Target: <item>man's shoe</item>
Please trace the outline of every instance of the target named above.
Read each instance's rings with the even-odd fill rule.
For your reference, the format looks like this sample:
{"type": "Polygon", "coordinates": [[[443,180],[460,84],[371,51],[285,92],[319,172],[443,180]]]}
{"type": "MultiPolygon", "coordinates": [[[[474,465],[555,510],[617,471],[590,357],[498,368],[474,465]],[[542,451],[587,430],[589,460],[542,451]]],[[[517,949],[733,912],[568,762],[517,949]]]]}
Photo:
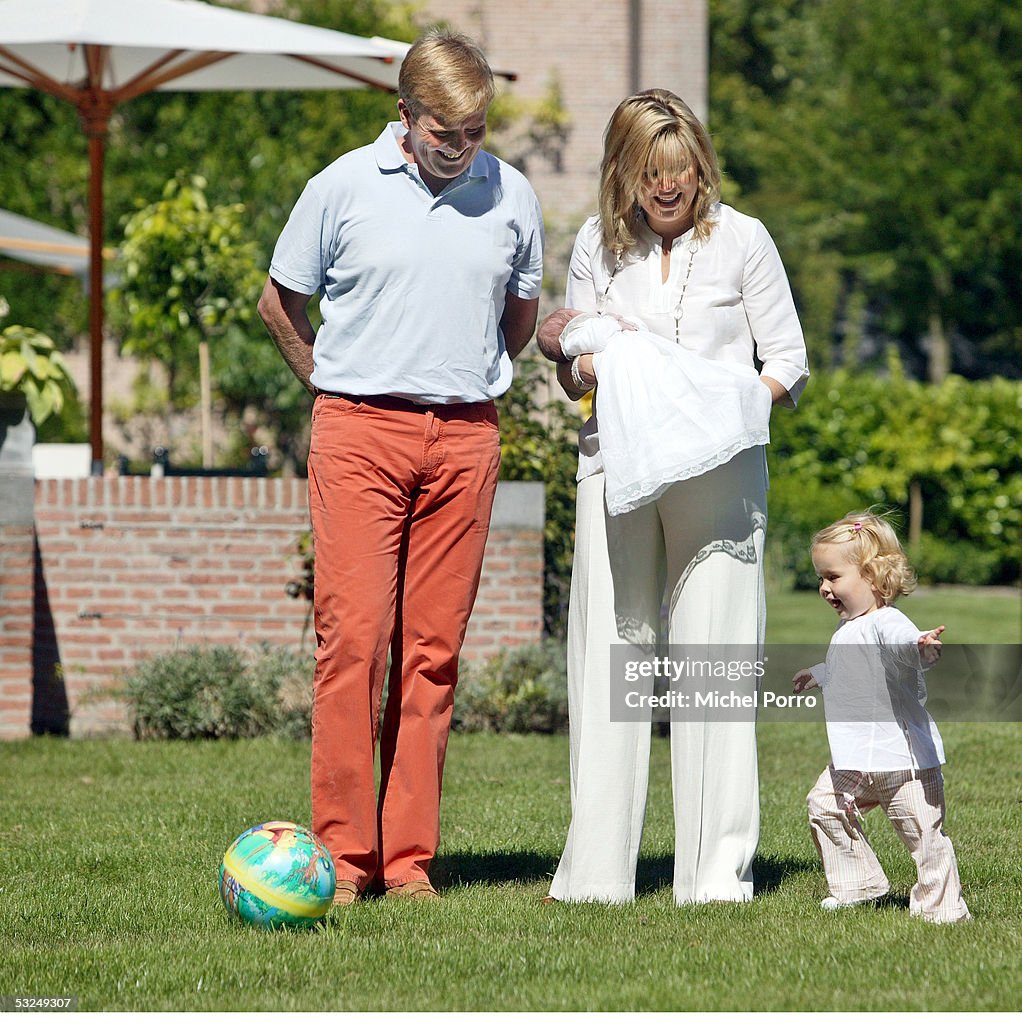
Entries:
{"type": "Polygon", "coordinates": [[[355,882],[350,880],[343,879],[337,881],[333,902],[333,906],[348,906],[358,901],[361,895],[361,891],[355,882]]]}
{"type": "Polygon", "coordinates": [[[427,879],[419,879],[388,888],[385,894],[387,898],[425,900],[439,900],[440,896],[427,879]]]}

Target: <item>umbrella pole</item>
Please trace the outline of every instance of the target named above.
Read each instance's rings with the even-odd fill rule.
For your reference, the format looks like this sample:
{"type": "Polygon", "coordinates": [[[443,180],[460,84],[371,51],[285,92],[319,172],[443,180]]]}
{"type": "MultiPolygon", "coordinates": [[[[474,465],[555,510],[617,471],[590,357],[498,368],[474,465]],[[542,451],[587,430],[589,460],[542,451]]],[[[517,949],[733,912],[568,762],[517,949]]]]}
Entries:
{"type": "Polygon", "coordinates": [[[92,450],[92,476],[103,476],[103,382],[102,378],[103,312],[103,186],[105,134],[89,135],[90,177],[90,367],[91,378],[90,399],[90,438],[92,450]]]}
{"type": "Polygon", "coordinates": [[[92,476],[102,476],[104,468],[103,431],[103,279],[104,195],[103,185],[105,150],[109,111],[94,111],[83,112],[84,127],[88,138],[90,171],[89,192],[90,220],[89,288],[90,376],[90,440],[92,452],[92,476]]]}

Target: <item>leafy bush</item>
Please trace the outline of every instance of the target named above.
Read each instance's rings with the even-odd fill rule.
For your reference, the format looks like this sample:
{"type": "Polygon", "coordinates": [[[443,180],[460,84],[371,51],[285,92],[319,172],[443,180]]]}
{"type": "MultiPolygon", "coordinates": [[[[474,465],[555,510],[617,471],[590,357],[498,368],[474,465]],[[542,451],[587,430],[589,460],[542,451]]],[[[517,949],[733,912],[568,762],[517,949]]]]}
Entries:
{"type": "Polygon", "coordinates": [[[311,711],[311,668],[309,656],[282,649],[263,649],[256,655],[246,655],[238,649],[225,646],[204,647],[192,646],[140,662],[125,680],[123,694],[132,709],[135,735],[140,739],[167,739],[242,738],[274,733],[290,736],[307,735],[311,711]]]}
{"type": "Polygon", "coordinates": [[[896,357],[891,356],[885,376],[846,370],[814,374],[797,411],[776,410],[771,420],[768,570],[774,578],[802,585],[815,585],[807,547],[814,532],[851,510],[879,504],[894,508],[905,525],[914,517],[921,527],[911,546],[923,564],[916,567],[926,581],[980,585],[1013,582],[1019,578],[1018,550],[1022,541],[1022,449],[1018,433],[1022,383],[1000,379],[969,381],[953,376],[934,386],[906,378],[896,357]]]}
{"type": "MultiPolygon", "coordinates": [[[[140,662],[126,679],[119,692],[128,702],[133,715],[135,736],[140,739],[235,739],[266,735],[303,740],[311,735],[313,657],[292,649],[263,647],[254,652],[226,646],[191,646],[140,662]]],[[[540,644],[508,650],[481,664],[463,663],[454,709],[454,728],[467,732],[558,733],[566,731],[568,714],[564,643],[548,639],[540,644]]]]}
{"type": "Polygon", "coordinates": [[[916,572],[919,582],[923,584],[943,583],[956,584],[974,584],[978,581],[985,581],[998,578],[1000,558],[997,552],[986,550],[980,545],[965,541],[949,542],[923,533],[918,543],[907,546],[907,553],[909,560],[916,572]]]}
{"type": "Polygon", "coordinates": [[[314,656],[295,650],[281,647],[265,649],[251,662],[248,673],[255,693],[271,692],[275,694],[275,712],[272,733],[291,739],[303,739],[311,736],[314,656]]]}
{"type": "Polygon", "coordinates": [[[564,643],[549,639],[539,644],[511,649],[491,658],[483,666],[465,665],[459,684],[454,706],[454,728],[465,732],[561,733],[567,730],[568,706],[564,643]]]}

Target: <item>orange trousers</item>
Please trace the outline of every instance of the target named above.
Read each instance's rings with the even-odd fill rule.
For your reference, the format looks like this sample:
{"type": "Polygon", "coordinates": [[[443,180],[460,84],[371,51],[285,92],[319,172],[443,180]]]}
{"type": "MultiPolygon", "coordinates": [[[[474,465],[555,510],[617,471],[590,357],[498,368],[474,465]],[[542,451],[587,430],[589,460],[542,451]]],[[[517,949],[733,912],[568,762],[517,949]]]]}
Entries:
{"type": "Polygon", "coordinates": [[[317,643],[314,689],[311,783],[313,827],[333,855],[338,877],[380,890],[426,877],[438,846],[441,785],[461,648],[478,587],[500,459],[498,422],[493,403],[421,406],[388,397],[362,399],[320,394],[314,403],[309,461],[309,495],[315,554],[314,612],[317,643]],[[380,747],[381,780],[378,798],[373,772],[377,739],[380,747]],[[380,732],[380,708],[386,679],[388,696],[380,732]]]}

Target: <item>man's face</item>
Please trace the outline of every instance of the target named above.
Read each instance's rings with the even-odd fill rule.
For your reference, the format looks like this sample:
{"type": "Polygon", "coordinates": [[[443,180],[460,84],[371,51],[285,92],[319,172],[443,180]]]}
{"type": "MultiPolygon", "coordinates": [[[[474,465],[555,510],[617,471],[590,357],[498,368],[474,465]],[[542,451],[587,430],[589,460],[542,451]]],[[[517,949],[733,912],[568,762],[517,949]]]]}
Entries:
{"type": "Polygon", "coordinates": [[[427,184],[431,178],[441,182],[455,178],[468,168],[483,144],[487,128],[487,109],[478,111],[457,124],[444,124],[428,112],[415,117],[403,100],[398,100],[398,108],[402,123],[409,131],[403,140],[406,154],[412,157],[427,184]]]}

